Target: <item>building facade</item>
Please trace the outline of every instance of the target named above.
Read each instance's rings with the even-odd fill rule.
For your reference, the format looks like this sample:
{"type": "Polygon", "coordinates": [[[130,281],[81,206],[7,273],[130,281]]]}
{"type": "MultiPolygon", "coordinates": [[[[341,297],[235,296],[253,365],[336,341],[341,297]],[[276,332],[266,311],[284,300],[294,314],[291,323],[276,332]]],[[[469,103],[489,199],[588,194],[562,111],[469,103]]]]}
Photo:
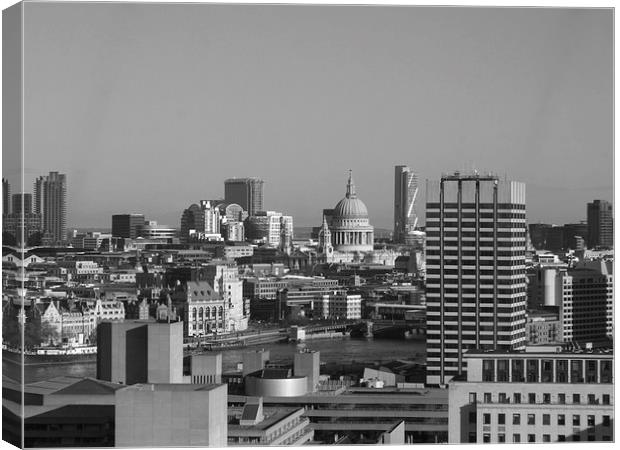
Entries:
{"type": "Polygon", "coordinates": [[[417,225],[418,219],[415,209],[415,204],[418,193],[418,178],[416,173],[411,170],[408,166],[401,165],[395,167],[394,213],[394,230],[393,238],[394,242],[404,243],[406,235],[415,230],[417,225]]]}
{"type": "Polygon", "coordinates": [[[112,216],[112,236],[133,239],[135,239],[142,235],[142,229],[145,223],[145,218],[143,214],[120,214],[112,216]]]}
{"type": "Polygon", "coordinates": [[[468,367],[466,379],[452,380],[449,387],[449,443],[529,443],[575,441],[613,441],[614,390],[613,385],[613,354],[602,352],[585,353],[563,352],[551,347],[545,351],[536,350],[521,352],[469,352],[466,356],[468,367]]]}
{"type": "Polygon", "coordinates": [[[525,262],[526,232],[525,187],[523,183],[501,180],[495,176],[467,175],[456,174],[442,177],[440,181],[429,181],[427,185],[426,224],[427,242],[427,383],[444,385],[453,377],[464,373],[466,369],[463,353],[469,348],[477,348],[514,350],[523,347],[525,340],[526,285],[525,262]]]}

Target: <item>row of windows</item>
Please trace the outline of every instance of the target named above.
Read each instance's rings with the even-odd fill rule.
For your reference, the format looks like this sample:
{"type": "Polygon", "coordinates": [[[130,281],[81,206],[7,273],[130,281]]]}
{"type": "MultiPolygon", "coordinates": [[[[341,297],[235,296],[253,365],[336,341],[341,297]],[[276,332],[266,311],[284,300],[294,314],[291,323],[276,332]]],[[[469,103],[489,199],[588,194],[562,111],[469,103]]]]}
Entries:
{"type": "MultiPolygon", "coordinates": [[[[537,404],[539,399],[544,404],[552,404],[552,397],[551,393],[543,393],[541,399],[537,393],[528,393],[527,398],[529,404],[537,404]]],[[[587,404],[594,405],[598,404],[609,405],[611,399],[610,394],[603,394],[600,399],[594,394],[588,394],[584,400],[587,400],[587,404]]],[[[511,403],[510,397],[505,393],[498,393],[497,402],[503,404],[511,403]]],[[[563,393],[558,393],[556,399],[556,404],[567,404],[567,394],[563,393]]],[[[483,393],[483,403],[494,403],[493,393],[483,393]]],[[[512,399],[512,403],[517,404],[522,404],[522,393],[514,393],[512,399]]],[[[572,393],[572,404],[581,404],[582,397],[581,394],[572,393]]],[[[477,403],[477,393],[473,392],[469,393],[469,403],[477,403]]]]}
{"type": "MultiPolygon", "coordinates": [[[[525,211],[525,204],[509,203],[496,203],[498,209],[513,210],[521,210],[525,211]]],[[[441,202],[429,202],[425,205],[427,209],[441,209],[441,202]]],[[[461,202],[461,209],[474,209],[476,204],[469,202],[461,202]]],[[[492,203],[478,203],[479,209],[494,209],[494,204],[492,203]]],[[[444,208],[446,209],[450,208],[457,209],[458,207],[458,203],[452,202],[444,202],[444,208]]]]}
{"type": "MultiPolygon", "coordinates": [[[[497,433],[497,443],[506,443],[506,437],[505,433],[497,433]]],[[[527,434],[527,442],[530,443],[541,442],[537,439],[535,434],[527,434]]],[[[471,432],[469,435],[469,443],[477,443],[477,436],[475,432],[471,432]]],[[[491,443],[491,433],[483,433],[483,443],[491,443]]],[[[517,433],[514,433],[512,443],[521,443],[521,435],[517,433]]],[[[562,434],[558,434],[556,439],[558,443],[567,441],[566,435],[562,434]]],[[[551,434],[542,434],[542,442],[546,442],[551,442],[551,434]]],[[[587,441],[596,441],[596,435],[590,432],[587,437],[587,441]]],[[[580,441],[581,439],[580,435],[576,434],[572,436],[572,441],[580,441]]],[[[612,441],[611,435],[603,435],[602,440],[605,441],[612,441]]]]}
{"type": "MultiPolygon", "coordinates": [[[[486,228],[491,229],[496,228],[500,229],[507,228],[525,228],[525,222],[508,221],[504,222],[491,222],[459,221],[451,221],[443,220],[443,227],[464,228],[486,228]]],[[[426,221],[426,229],[428,230],[432,228],[440,228],[442,221],[426,221]]]]}
{"type": "MultiPolygon", "coordinates": [[[[533,413],[526,414],[526,425],[536,425],[537,421],[537,415],[533,413]]],[[[540,419],[542,424],[547,426],[551,425],[551,414],[542,414],[540,419]]],[[[588,427],[592,427],[596,426],[596,419],[595,415],[586,415],[586,422],[588,427]]],[[[565,414],[557,414],[557,418],[556,422],[558,426],[565,426],[567,423],[565,414]]],[[[521,425],[521,413],[512,413],[512,425],[521,425]]],[[[506,415],[503,413],[498,413],[496,420],[498,425],[506,425],[506,415]]],[[[611,417],[608,415],[602,415],[602,427],[611,427],[611,417]]],[[[572,414],[572,426],[581,426],[581,416],[577,414],[572,414]]],[[[483,413],[483,425],[491,425],[491,413],[483,413]]],[[[475,418],[476,412],[471,412],[469,419],[470,423],[475,423],[476,417],[475,418]]]]}
{"type": "Polygon", "coordinates": [[[611,383],[612,369],[612,362],[608,360],[586,360],[571,360],[569,365],[569,360],[555,360],[555,366],[553,360],[526,359],[528,360],[516,359],[511,361],[511,371],[509,375],[509,361],[504,359],[483,359],[482,374],[483,381],[511,382],[553,382],[554,374],[556,383],[567,383],[570,377],[570,383],[596,383],[599,376],[600,383],[611,383]]]}

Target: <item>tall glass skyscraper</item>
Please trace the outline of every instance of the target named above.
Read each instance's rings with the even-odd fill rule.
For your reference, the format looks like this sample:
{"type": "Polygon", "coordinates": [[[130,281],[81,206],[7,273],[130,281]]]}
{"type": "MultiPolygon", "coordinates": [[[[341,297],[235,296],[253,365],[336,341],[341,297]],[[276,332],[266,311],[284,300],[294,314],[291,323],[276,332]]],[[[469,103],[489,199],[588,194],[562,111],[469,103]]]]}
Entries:
{"type": "Polygon", "coordinates": [[[394,213],[394,241],[401,243],[405,241],[405,237],[409,232],[414,230],[417,225],[418,218],[415,209],[415,203],[418,192],[418,181],[417,174],[407,166],[401,165],[395,167],[394,213]]]}
{"type": "Polygon", "coordinates": [[[48,235],[53,244],[57,245],[66,240],[66,175],[55,172],[51,172],[46,176],[42,176],[36,179],[34,185],[35,209],[35,213],[41,215],[44,235],[48,235]]]}
{"type": "Polygon", "coordinates": [[[241,206],[250,216],[254,216],[259,211],[263,211],[263,188],[264,182],[262,179],[251,177],[253,178],[234,178],[225,180],[225,203],[235,203],[241,206]]]}
{"type": "Polygon", "coordinates": [[[610,202],[602,200],[595,200],[587,205],[588,239],[588,245],[590,248],[601,247],[609,248],[613,247],[613,209],[610,202]]]}
{"type": "Polygon", "coordinates": [[[427,242],[427,384],[445,384],[454,377],[467,372],[463,352],[469,349],[512,350],[523,348],[525,341],[526,305],[527,301],[525,263],[526,238],[525,183],[501,180],[497,176],[465,175],[455,173],[427,183],[426,226],[427,242]]]}

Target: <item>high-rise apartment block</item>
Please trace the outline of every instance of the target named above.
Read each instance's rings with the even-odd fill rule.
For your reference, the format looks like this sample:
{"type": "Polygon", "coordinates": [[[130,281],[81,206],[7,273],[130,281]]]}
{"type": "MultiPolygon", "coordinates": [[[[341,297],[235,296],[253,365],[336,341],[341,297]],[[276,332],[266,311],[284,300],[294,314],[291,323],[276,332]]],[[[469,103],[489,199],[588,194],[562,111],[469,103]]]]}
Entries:
{"type": "Polygon", "coordinates": [[[66,221],[67,207],[66,203],[67,191],[67,184],[66,175],[55,172],[51,172],[46,176],[42,176],[36,179],[34,185],[34,207],[35,213],[41,215],[43,232],[47,234],[51,242],[55,245],[61,244],[66,238],[66,221]]]}
{"type": "Polygon", "coordinates": [[[394,241],[400,243],[404,242],[407,234],[415,229],[418,219],[415,209],[415,204],[418,192],[418,178],[416,173],[411,170],[408,166],[401,165],[395,167],[394,213],[394,241]]]}
{"type": "Polygon", "coordinates": [[[119,237],[129,239],[135,239],[139,237],[145,224],[145,218],[143,214],[121,214],[112,216],[112,237],[119,237]]]}
{"type": "Polygon", "coordinates": [[[235,203],[241,206],[251,216],[255,215],[258,211],[263,211],[263,192],[264,180],[254,177],[250,178],[234,178],[225,180],[225,203],[235,203]]]}
{"type": "Polygon", "coordinates": [[[525,266],[526,233],[525,188],[524,183],[502,180],[495,176],[467,175],[455,174],[442,177],[440,181],[428,181],[426,210],[427,256],[427,383],[443,385],[456,376],[467,372],[463,354],[466,349],[513,350],[522,348],[525,342],[526,281],[525,266]]]}
{"type": "Polygon", "coordinates": [[[609,248],[613,247],[613,209],[611,203],[603,200],[594,200],[592,203],[588,203],[587,208],[588,236],[587,243],[590,248],[601,247],[609,248]]]}

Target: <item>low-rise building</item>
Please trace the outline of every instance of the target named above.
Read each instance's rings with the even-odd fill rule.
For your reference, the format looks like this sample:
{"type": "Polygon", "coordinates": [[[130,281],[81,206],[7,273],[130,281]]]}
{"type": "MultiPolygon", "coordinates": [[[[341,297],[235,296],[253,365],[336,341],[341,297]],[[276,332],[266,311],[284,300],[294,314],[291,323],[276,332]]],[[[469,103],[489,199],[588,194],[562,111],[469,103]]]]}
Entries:
{"type": "Polygon", "coordinates": [[[561,351],[560,346],[550,346],[546,348],[532,347],[520,352],[470,351],[464,354],[468,370],[465,379],[453,379],[449,386],[449,403],[450,443],[558,442],[567,441],[613,441],[614,392],[613,383],[613,353],[604,351],[582,352],[561,351]]]}

